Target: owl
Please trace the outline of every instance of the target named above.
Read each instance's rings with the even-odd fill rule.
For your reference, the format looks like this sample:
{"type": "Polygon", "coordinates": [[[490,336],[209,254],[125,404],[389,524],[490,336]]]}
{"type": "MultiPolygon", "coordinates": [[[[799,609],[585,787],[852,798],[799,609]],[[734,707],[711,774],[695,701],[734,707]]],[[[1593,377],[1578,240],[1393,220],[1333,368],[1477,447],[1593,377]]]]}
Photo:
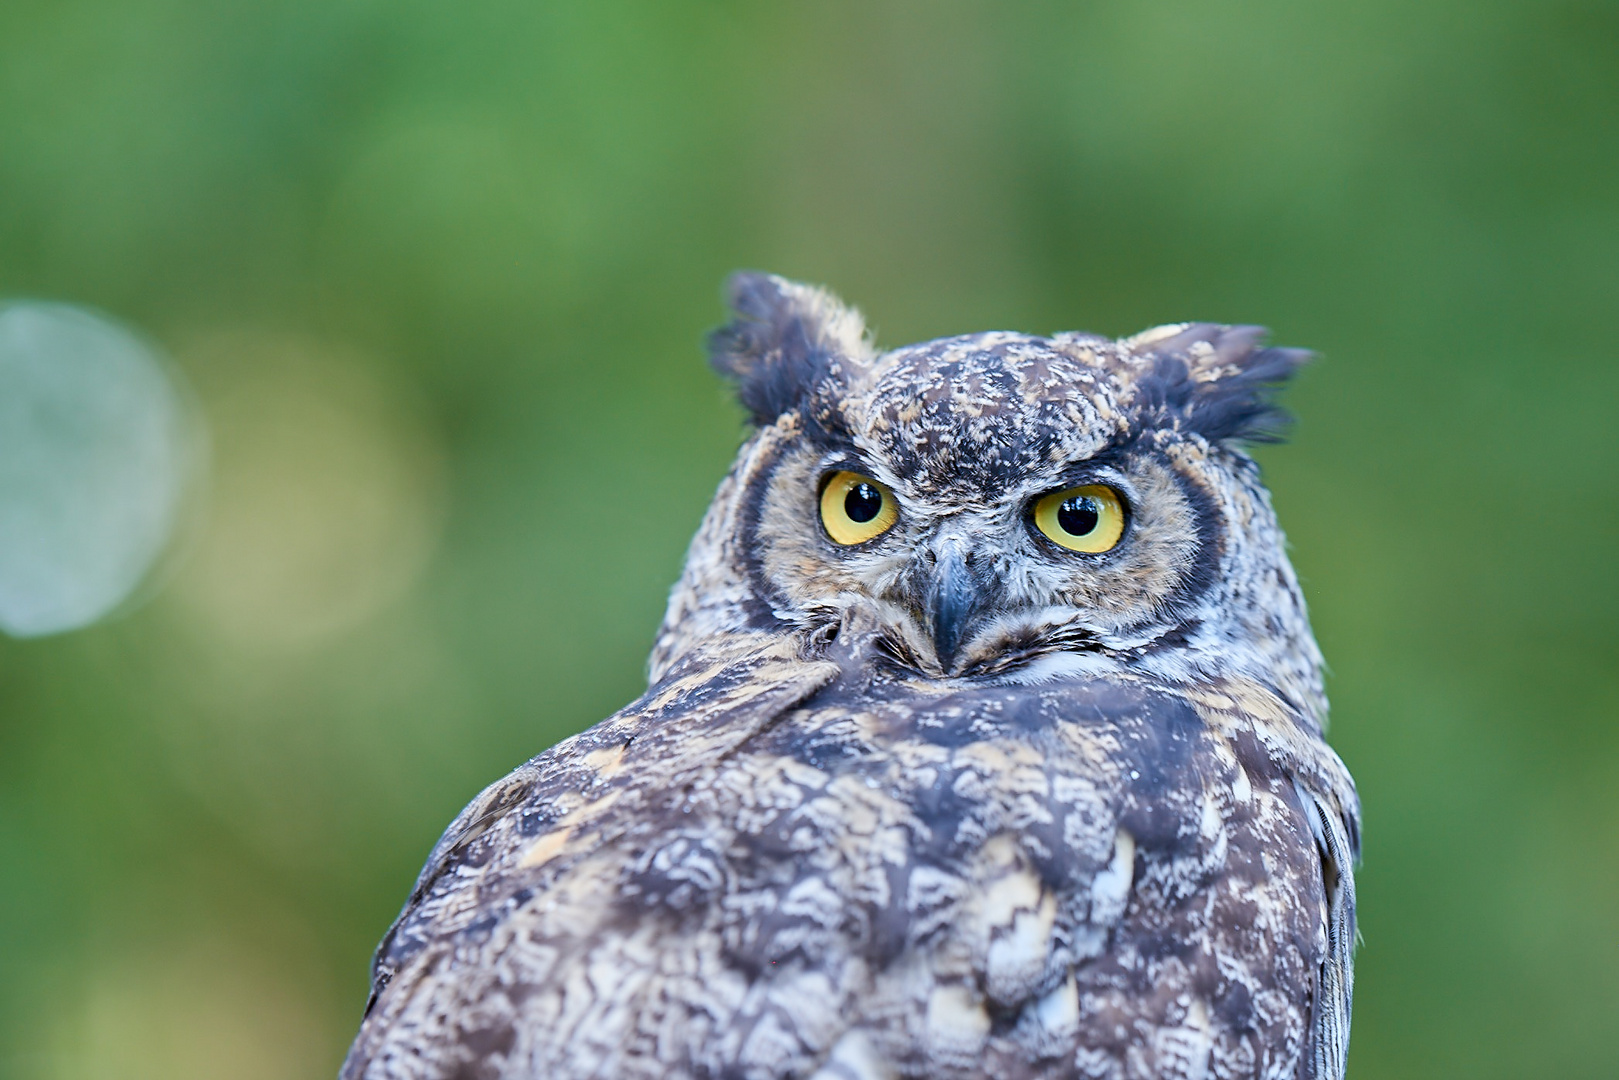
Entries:
{"type": "Polygon", "coordinates": [[[733,320],[709,339],[713,365],[735,381],[752,428],[693,542],[651,655],[648,691],[618,714],[542,753],[481,793],[446,830],[375,958],[372,998],[341,1075],[347,1080],[1086,1078],[1097,1080],[1342,1077],[1349,1031],[1359,807],[1351,776],[1325,741],[1322,663],[1270,501],[1244,443],[1275,438],[1282,420],[1272,394],[1309,354],[1264,346],[1259,328],[1180,323],[1115,341],[1087,334],[977,333],[879,353],[857,313],[820,288],[744,273],[729,283],[733,320]]]}

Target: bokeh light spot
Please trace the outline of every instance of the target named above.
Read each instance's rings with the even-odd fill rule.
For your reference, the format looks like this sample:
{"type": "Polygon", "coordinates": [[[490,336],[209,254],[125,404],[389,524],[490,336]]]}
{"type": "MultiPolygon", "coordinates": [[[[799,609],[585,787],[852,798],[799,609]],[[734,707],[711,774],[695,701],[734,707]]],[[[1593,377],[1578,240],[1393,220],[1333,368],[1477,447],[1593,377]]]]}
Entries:
{"type": "Polygon", "coordinates": [[[174,528],[188,481],[198,464],[199,433],[175,375],[153,348],[111,320],[62,303],[18,302],[0,305],[0,629],[24,638],[81,628],[108,614],[132,594],[164,549],[174,528]]]}
{"type": "Polygon", "coordinates": [[[52,1062],[58,1080],[292,1080],[326,1074],[337,1035],[330,1005],[309,982],[308,974],[266,952],[217,935],[199,934],[192,939],[166,942],[164,947],[139,954],[116,957],[91,973],[77,1008],[64,1013],[57,1026],[52,1062]]]}
{"type": "Polygon", "coordinates": [[[439,534],[444,470],[437,442],[394,380],[385,382],[364,359],[341,349],[298,339],[239,334],[219,337],[200,347],[205,365],[221,373],[218,386],[204,385],[204,397],[216,431],[215,472],[202,534],[176,585],[185,607],[226,644],[253,650],[295,648],[316,644],[358,626],[409,589],[426,564],[439,534]]]}

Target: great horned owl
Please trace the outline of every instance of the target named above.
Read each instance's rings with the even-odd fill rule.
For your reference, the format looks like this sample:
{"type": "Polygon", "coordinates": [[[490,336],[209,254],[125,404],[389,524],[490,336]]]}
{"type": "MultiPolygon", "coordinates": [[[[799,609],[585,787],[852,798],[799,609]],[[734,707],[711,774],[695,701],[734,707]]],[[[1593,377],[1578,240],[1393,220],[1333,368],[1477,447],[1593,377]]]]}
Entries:
{"type": "Polygon", "coordinates": [[[1268,395],[1307,355],[1261,345],[1257,327],[1170,325],[1115,342],[1085,334],[982,333],[877,353],[857,313],[823,291],[767,275],[738,275],[730,285],[734,320],[710,339],[715,367],[735,379],[754,426],[695,538],[650,659],[650,690],[618,714],[538,756],[480,794],[445,832],[375,959],[373,994],[343,1078],[698,1078],[850,1080],[909,1077],[1340,1078],[1350,1016],[1358,805],[1350,775],[1324,741],[1321,660],[1265,489],[1239,443],[1272,437],[1280,417],[1268,395]]]}

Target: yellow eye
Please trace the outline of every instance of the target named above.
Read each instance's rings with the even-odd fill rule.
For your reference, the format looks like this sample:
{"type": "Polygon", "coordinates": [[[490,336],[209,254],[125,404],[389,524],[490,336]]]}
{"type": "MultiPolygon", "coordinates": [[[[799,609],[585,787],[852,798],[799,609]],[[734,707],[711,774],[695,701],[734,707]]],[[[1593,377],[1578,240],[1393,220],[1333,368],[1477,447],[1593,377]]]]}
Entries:
{"type": "Polygon", "coordinates": [[[1104,485],[1086,485],[1050,494],[1039,499],[1034,508],[1034,521],[1042,534],[1060,546],[1077,552],[1100,553],[1110,550],[1118,543],[1124,529],[1124,510],[1117,492],[1104,485]]]}
{"type": "Polygon", "coordinates": [[[848,471],[840,471],[833,475],[822,491],[820,509],[822,523],[829,536],[838,544],[848,546],[866,542],[886,532],[897,521],[898,511],[892,492],[882,484],[868,477],[848,471]]]}

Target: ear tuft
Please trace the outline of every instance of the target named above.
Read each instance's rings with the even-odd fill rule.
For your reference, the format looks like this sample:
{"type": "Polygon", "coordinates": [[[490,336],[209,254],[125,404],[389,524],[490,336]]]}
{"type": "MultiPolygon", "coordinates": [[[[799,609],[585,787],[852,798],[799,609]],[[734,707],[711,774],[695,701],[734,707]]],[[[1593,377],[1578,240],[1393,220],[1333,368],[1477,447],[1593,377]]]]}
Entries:
{"type": "Polygon", "coordinates": [[[1135,401],[1138,411],[1166,413],[1163,419],[1214,442],[1230,441],[1257,443],[1280,442],[1292,417],[1274,401],[1276,390],[1315,355],[1310,350],[1262,346],[1267,333],[1264,327],[1192,323],[1154,328],[1120,342],[1145,368],[1135,379],[1135,401]]]}
{"type": "Polygon", "coordinates": [[[727,297],[734,319],[708,337],[711,366],[737,383],[739,397],[755,425],[764,426],[803,403],[817,385],[840,369],[840,362],[864,363],[874,354],[861,315],[825,289],[793,282],[778,276],[753,272],[738,272],[727,281],[727,297]]]}

